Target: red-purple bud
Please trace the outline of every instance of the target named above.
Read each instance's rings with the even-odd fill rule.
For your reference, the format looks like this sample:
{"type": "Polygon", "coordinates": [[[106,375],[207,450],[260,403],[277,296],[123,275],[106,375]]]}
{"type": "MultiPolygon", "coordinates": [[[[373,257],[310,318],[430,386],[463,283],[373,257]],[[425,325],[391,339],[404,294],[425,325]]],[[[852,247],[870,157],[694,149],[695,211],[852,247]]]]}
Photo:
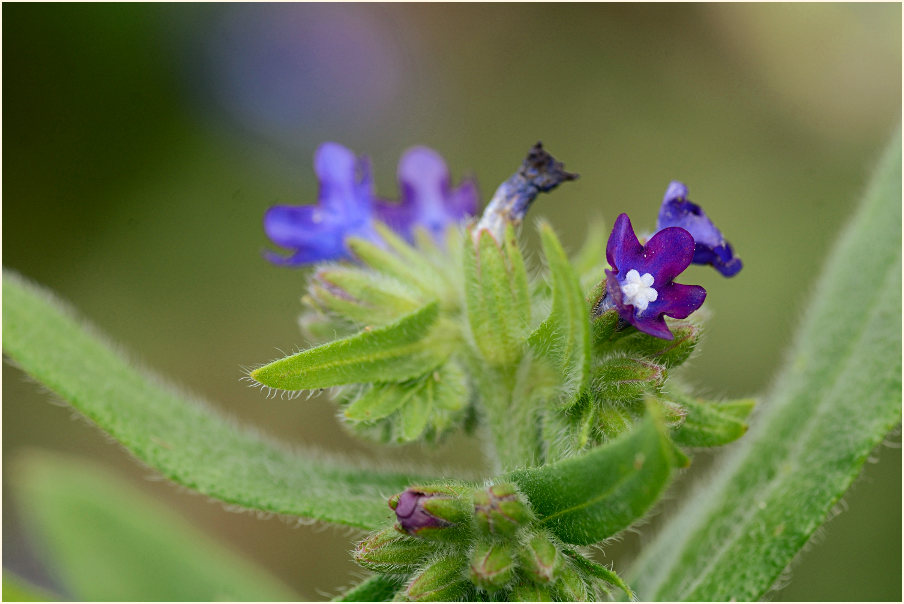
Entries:
{"type": "Polygon", "coordinates": [[[389,500],[389,505],[395,512],[400,526],[407,534],[416,535],[422,530],[448,526],[450,523],[429,513],[424,507],[424,502],[440,495],[433,493],[429,494],[413,489],[409,489],[389,500]]]}

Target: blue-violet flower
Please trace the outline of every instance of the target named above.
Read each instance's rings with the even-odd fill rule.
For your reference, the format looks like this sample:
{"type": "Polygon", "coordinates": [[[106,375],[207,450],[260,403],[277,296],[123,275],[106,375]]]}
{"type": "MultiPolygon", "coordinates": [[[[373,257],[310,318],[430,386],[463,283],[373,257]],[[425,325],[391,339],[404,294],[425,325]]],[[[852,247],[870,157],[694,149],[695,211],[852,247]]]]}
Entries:
{"type": "Polygon", "coordinates": [[[613,270],[606,269],[606,286],[607,304],[617,309],[620,317],[641,331],[660,338],[671,340],[673,336],[665,322],[664,315],[676,318],[685,318],[701,306],[706,296],[705,288],[699,286],[674,283],[674,279],[689,266],[693,258],[695,242],[688,230],[677,227],[667,227],[657,232],[643,245],[639,242],[627,214],[620,214],[617,219],[607,244],[606,253],[607,261],[613,270]]]}
{"type": "Polygon", "coordinates": [[[383,244],[374,226],[374,220],[381,220],[410,241],[417,226],[424,226],[437,238],[449,225],[460,222],[477,211],[477,188],[470,180],[453,190],[445,163],[439,154],[425,147],[416,147],[405,153],[400,161],[398,173],[401,191],[401,203],[391,203],[376,199],[369,161],[364,156],[356,157],[352,151],[336,143],[321,144],[315,155],[314,167],[319,183],[318,204],[303,206],[273,206],[264,215],[264,229],[272,242],[295,251],[287,257],[273,252],[266,252],[266,257],[276,264],[295,266],[351,257],[345,243],[348,237],[357,237],[383,244]]]}
{"type": "Polygon", "coordinates": [[[721,232],[710,220],[701,207],[687,199],[688,189],[681,181],[672,181],[669,185],[664,197],[657,221],[657,229],[661,230],[670,227],[680,227],[688,231],[694,239],[695,247],[692,263],[697,264],[710,264],[725,277],[731,277],[738,273],[743,266],[741,260],[735,257],[732,246],[724,238],[721,232]]]}

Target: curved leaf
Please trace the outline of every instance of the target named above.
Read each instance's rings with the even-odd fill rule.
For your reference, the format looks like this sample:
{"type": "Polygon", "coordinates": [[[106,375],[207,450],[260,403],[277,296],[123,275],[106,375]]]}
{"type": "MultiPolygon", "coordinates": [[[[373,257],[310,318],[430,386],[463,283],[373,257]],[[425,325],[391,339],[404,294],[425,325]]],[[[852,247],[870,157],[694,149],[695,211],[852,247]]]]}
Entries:
{"type": "Polygon", "coordinates": [[[294,515],[367,529],[381,527],[388,516],[385,494],[403,490],[411,482],[424,482],[430,479],[358,466],[317,453],[305,455],[290,450],[253,431],[240,428],[202,402],[183,393],[129,364],[120,353],[80,322],[46,291],[10,271],[3,271],[3,351],[24,370],[118,440],[140,460],[175,482],[225,502],[268,512],[294,515]]]}
{"type": "Polygon", "coordinates": [[[541,523],[567,543],[585,545],[603,540],[626,528],[643,516],[658,499],[672,476],[674,469],[687,464],[687,459],[671,444],[659,410],[653,405],[647,405],[647,417],[628,433],[583,455],[538,468],[515,471],[508,478],[517,484],[530,501],[541,523]]]}

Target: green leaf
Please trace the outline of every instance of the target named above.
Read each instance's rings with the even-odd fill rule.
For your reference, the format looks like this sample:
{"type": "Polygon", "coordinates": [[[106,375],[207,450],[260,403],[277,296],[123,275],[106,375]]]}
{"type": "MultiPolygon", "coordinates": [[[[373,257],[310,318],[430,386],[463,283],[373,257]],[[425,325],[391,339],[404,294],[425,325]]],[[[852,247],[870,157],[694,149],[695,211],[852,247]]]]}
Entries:
{"type": "Polygon", "coordinates": [[[65,456],[41,452],[33,452],[17,460],[13,472],[13,491],[32,535],[37,538],[49,566],[76,599],[87,601],[206,601],[210,600],[267,601],[296,600],[297,596],[279,581],[247,560],[228,550],[197,529],[192,524],[109,472],[65,456]]]}
{"type": "Polygon", "coordinates": [[[672,389],[664,395],[677,402],[685,413],[684,421],[672,432],[672,438],[677,444],[690,447],[712,447],[724,445],[738,439],[747,432],[748,426],[745,420],[755,407],[755,401],[751,399],[721,402],[709,402],[687,396],[680,395],[672,389]]]}
{"type": "Polygon", "coordinates": [[[62,600],[59,596],[39,587],[4,569],[2,577],[2,600],[5,602],[53,602],[62,600]]]}
{"type": "Polygon", "coordinates": [[[622,590],[628,598],[633,598],[634,594],[625,582],[613,571],[599,564],[592,562],[571,549],[565,548],[564,553],[570,557],[576,566],[582,570],[587,574],[602,580],[622,590]]]}
{"type": "Polygon", "coordinates": [[[251,372],[250,377],[265,386],[288,390],[316,389],[346,384],[385,381],[402,381],[422,375],[441,364],[449,354],[449,344],[442,341],[442,335],[431,331],[438,317],[438,304],[434,302],[388,325],[366,330],[352,336],[303,351],[268,364],[251,372]]]}
{"type": "Polygon", "coordinates": [[[383,526],[386,516],[385,494],[403,490],[412,480],[430,481],[372,467],[365,469],[320,453],[303,455],[292,451],[251,430],[243,430],[205,404],[128,363],[121,354],[77,319],[45,290],[24,280],[11,270],[3,270],[3,349],[12,361],[115,438],[143,462],[175,482],[228,503],[269,512],[299,516],[368,529],[383,526]]]}
{"type": "Polygon", "coordinates": [[[648,404],[646,418],[628,433],[583,455],[538,468],[515,471],[507,477],[516,483],[531,503],[540,523],[568,544],[584,545],[598,542],[615,534],[639,519],[657,500],[668,483],[676,467],[686,465],[687,459],[671,445],[658,408],[648,404]]]}
{"type": "Polygon", "coordinates": [[[395,595],[405,583],[404,577],[397,575],[383,575],[377,574],[370,577],[355,587],[344,594],[333,599],[332,601],[341,602],[384,602],[393,601],[395,595]]]}
{"type": "Polygon", "coordinates": [[[737,449],[678,511],[635,565],[632,583],[644,600],[760,600],[829,514],[860,471],[870,453],[901,418],[901,142],[900,130],[881,164],[861,206],[838,241],[812,294],[810,310],[799,314],[802,322],[786,366],[737,449]]]}
{"type": "Polygon", "coordinates": [[[548,266],[552,289],[552,308],[549,316],[529,338],[532,346],[539,354],[554,358],[568,382],[566,405],[577,401],[577,395],[585,389],[589,381],[590,365],[590,319],[588,303],[584,299],[579,282],[562,246],[551,227],[545,223],[540,224],[540,235],[548,266]]]}

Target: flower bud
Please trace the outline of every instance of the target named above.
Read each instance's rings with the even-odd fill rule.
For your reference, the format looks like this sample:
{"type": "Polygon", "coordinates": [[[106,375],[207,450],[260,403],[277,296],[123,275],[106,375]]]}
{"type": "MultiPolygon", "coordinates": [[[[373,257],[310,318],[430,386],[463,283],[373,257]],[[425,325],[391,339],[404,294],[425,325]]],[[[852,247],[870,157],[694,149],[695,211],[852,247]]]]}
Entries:
{"type": "Polygon", "coordinates": [[[433,549],[429,543],[400,534],[395,528],[388,528],[373,534],[356,545],[354,552],[355,561],[362,566],[379,573],[388,574],[409,574],[413,572],[422,564],[424,559],[433,549]]]}
{"type": "Polygon", "coordinates": [[[500,542],[492,543],[479,543],[472,555],[470,566],[470,578],[474,584],[488,591],[496,591],[510,581],[514,574],[516,566],[514,557],[509,546],[500,542]]]}
{"type": "Polygon", "coordinates": [[[612,357],[598,365],[594,372],[592,388],[599,398],[611,401],[631,402],[648,392],[659,390],[666,379],[666,372],[662,366],[647,360],[624,357],[612,357]]]}
{"type": "Polygon", "coordinates": [[[544,534],[536,534],[520,552],[523,571],[528,575],[533,582],[541,584],[549,583],[556,578],[556,573],[561,563],[562,558],[555,545],[544,534]]]}
{"type": "Polygon", "coordinates": [[[512,484],[503,483],[491,486],[486,489],[475,492],[473,497],[475,513],[479,529],[488,535],[501,536],[513,536],[519,527],[529,522],[532,516],[530,509],[512,484]]]}
{"type": "Polygon", "coordinates": [[[398,521],[398,525],[403,532],[421,537],[437,536],[443,529],[466,521],[470,515],[467,505],[450,490],[430,487],[411,487],[389,499],[389,507],[395,511],[398,521]]]}
{"type": "Polygon", "coordinates": [[[464,573],[465,562],[458,557],[448,556],[443,556],[430,563],[411,583],[406,590],[406,596],[413,601],[454,601],[462,599],[470,585],[464,573]]]}

